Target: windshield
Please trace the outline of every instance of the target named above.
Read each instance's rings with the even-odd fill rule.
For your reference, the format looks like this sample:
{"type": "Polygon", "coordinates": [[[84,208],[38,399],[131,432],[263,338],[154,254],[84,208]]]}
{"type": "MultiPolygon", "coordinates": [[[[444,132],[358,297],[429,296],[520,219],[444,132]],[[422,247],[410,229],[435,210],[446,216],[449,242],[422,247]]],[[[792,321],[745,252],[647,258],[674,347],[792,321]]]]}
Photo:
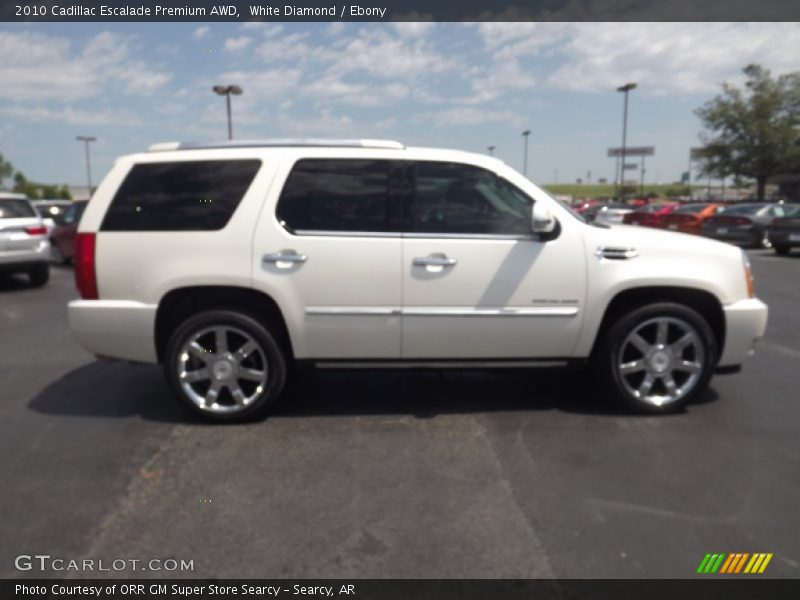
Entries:
{"type": "Polygon", "coordinates": [[[0,218],[24,218],[35,217],[38,215],[28,200],[20,199],[6,199],[0,198],[0,218]]]}

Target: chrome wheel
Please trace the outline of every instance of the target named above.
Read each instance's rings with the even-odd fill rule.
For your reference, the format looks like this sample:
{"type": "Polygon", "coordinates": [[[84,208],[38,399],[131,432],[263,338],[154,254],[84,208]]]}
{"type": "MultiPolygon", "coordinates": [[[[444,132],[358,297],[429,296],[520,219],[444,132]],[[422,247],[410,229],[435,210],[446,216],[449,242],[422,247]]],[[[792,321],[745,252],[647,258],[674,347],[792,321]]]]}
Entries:
{"type": "Polygon", "coordinates": [[[657,317],[645,321],[635,327],[622,343],[616,363],[617,372],[625,390],[638,401],[657,407],[664,407],[685,397],[697,384],[704,369],[706,358],[700,336],[696,329],[684,320],[674,317],[657,317]]]}
{"type": "Polygon", "coordinates": [[[229,414],[241,411],[254,403],[265,391],[269,373],[266,354],[257,341],[250,335],[241,329],[227,325],[202,328],[189,337],[178,353],[176,366],[178,382],[184,394],[202,411],[217,414],[229,414]]]}

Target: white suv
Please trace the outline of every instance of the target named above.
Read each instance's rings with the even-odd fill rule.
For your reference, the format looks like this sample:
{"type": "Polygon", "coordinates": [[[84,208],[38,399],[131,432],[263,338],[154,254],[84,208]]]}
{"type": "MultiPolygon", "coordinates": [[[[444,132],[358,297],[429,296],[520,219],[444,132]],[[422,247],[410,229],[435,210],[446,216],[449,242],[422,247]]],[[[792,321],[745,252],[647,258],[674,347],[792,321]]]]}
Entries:
{"type": "Polygon", "coordinates": [[[288,140],[210,145],[157,144],[147,152],[120,158],[96,191],[81,220],[76,241],[76,279],[82,299],[69,303],[70,326],[83,346],[100,356],[161,364],[176,396],[197,413],[221,422],[262,416],[282,392],[291,364],[303,360],[324,367],[552,366],[590,361],[607,392],[641,411],[658,413],[676,410],[705,388],[714,370],[737,370],[766,329],[767,307],[755,297],[747,256],[734,246],[682,234],[628,226],[590,225],[498,159],[466,152],[408,147],[389,141],[288,140]]]}

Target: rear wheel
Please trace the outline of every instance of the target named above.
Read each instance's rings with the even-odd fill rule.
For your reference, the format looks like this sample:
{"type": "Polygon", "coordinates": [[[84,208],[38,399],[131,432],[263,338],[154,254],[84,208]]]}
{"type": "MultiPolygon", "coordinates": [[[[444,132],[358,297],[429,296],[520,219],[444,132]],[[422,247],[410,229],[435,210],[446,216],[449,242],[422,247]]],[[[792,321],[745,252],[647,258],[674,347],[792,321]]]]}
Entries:
{"type": "Polygon", "coordinates": [[[784,256],[789,254],[790,253],[791,247],[787,245],[781,245],[775,244],[774,243],[773,248],[776,254],[779,255],[784,256]]]}
{"type": "Polygon", "coordinates": [[[717,359],[716,341],[708,323],[695,311],[685,306],[671,303],[660,303],[641,307],[620,318],[607,329],[596,350],[593,360],[595,371],[614,398],[638,412],[656,414],[678,411],[706,388],[717,359]]]}
{"type": "Polygon", "coordinates": [[[28,276],[31,283],[34,287],[40,287],[45,285],[49,279],[49,265],[45,263],[36,266],[28,272],[28,276]]]}
{"type": "Polygon", "coordinates": [[[175,331],[168,342],[164,364],[165,374],[172,390],[178,399],[195,413],[210,421],[221,422],[235,422],[263,418],[282,392],[286,378],[286,361],[283,352],[273,336],[261,322],[246,314],[228,310],[213,310],[200,313],[184,321],[175,331]]]}

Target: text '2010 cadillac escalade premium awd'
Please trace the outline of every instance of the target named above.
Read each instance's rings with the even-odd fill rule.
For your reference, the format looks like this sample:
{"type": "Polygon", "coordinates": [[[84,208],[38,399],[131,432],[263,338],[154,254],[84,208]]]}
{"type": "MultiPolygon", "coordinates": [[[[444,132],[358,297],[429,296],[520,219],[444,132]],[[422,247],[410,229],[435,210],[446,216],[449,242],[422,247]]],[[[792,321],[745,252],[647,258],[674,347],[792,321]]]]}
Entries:
{"type": "Polygon", "coordinates": [[[158,144],[147,152],[120,158],[94,194],[80,222],[75,250],[76,280],[82,299],[69,303],[70,325],[81,344],[99,356],[162,364],[171,389],[188,407],[211,420],[230,421],[263,416],[281,393],[294,360],[330,367],[552,366],[587,360],[603,383],[602,390],[642,412],[661,413],[677,410],[706,387],[715,369],[739,367],[766,329],[767,307],[755,297],[747,257],[734,246],[677,233],[587,224],[520,174],[492,157],[456,151],[406,147],[396,142],[373,140],[286,140],[197,146],[158,144]]]}

